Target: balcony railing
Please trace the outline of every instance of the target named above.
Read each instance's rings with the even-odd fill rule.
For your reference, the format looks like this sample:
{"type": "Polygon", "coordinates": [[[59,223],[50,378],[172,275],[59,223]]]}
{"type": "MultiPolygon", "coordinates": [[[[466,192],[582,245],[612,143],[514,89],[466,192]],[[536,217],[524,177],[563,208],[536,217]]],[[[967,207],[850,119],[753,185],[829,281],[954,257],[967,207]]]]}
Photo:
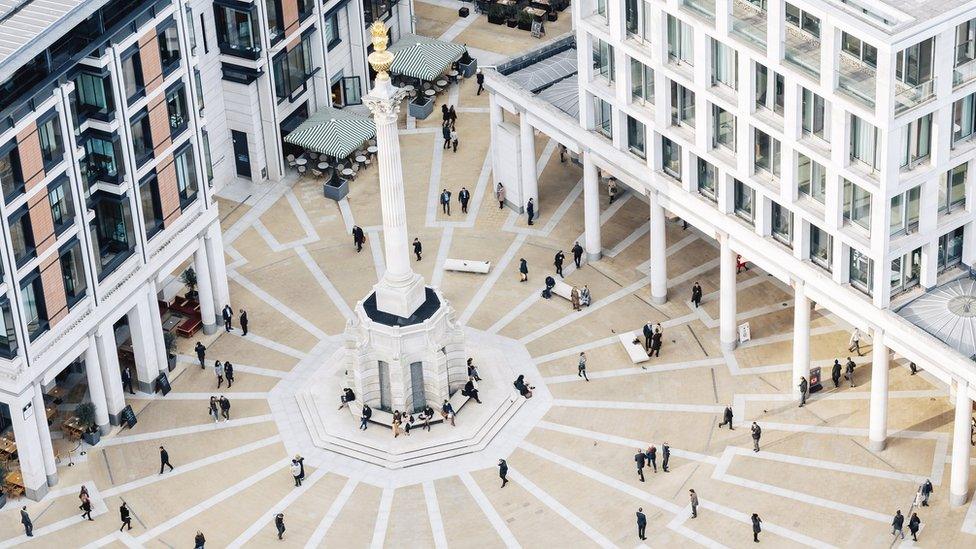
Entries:
{"type": "Polygon", "coordinates": [[[682,5],[689,10],[710,19],[715,19],[715,0],[683,0],[682,5]]]}
{"type": "Polygon", "coordinates": [[[956,47],[955,64],[953,72],[953,86],[957,87],[976,79],[976,52],[972,43],[964,43],[956,47]]]}
{"type": "Polygon", "coordinates": [[[895,111],[896,115],[901,114],[915,107],[924,103],[935,96],[935,84],[936,80],[934,79],[912,86],[898,82],[895,98],[895,111]]]}
{"type": "Polygon", "coordinates": [[[821,41],[816,37],[791,25],[786,25],[785,39],[784,59],[819,80],[820,73],[820,63],[821,41]]]}
{"type": "Polygon", "coordinates": [[[734,0],[732,11],[732,33],[765,49],[767,37],[767,15],[766,11],[744,0],[734,0]]]}
{"type": "Polygon", "coordinates": [[[876,76],[875,69],[844,54],[840,54],[840,68],[836,71],[838,78],[838,89],[869,107],[873,108],[875,104],[876,76]]]}

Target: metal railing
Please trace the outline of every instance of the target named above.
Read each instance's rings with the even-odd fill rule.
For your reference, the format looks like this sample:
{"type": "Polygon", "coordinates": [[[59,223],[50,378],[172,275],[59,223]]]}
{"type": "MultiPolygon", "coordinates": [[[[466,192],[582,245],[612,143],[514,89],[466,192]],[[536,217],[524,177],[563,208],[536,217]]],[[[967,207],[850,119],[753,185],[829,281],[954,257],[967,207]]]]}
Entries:
{"type": "Polygon", "coordinates": [[[917,106],[922,104],[935,96],[935,85],[936,79],[933,79],[898,91],[895,96],[895,114],[901,114],[917,106]]]}

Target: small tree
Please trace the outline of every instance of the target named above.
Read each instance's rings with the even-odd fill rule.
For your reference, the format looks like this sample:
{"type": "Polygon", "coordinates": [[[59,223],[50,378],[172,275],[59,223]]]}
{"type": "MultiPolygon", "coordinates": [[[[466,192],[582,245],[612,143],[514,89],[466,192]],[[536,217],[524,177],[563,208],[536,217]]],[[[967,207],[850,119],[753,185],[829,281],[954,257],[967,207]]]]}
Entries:
{"type": "Polygon", "coordinates": [[[189,289],[189,294],[192,295],[195,293],[195,288],[197,284],[197,275],[195,271],[192,267],[188,267],[182,274],[180,279],[189,289]]]}
{"type": "Polygon", "coordinates": [[[176,352],[176,345],[177,347],[176,337],[173,333],[169,332],[164,332],[164,341],[166,350],[168,356],[175,356],[176,352]]]}
{"type": "Polygon", "coordinates": [[[92,432],[96,427],[96,409],[94,403],[86,402],[77,405],[75,409],[75,415],[78,417],[80,424],[84,426],[88,432],[92,432]]]}

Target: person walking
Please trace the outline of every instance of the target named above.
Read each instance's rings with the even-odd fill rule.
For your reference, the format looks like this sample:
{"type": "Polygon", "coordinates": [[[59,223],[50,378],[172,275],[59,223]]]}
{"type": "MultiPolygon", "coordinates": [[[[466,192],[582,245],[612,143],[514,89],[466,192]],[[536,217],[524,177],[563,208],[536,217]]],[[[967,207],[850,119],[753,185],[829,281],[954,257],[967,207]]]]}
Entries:
{"type": "Polygon", "coordinates": [[[900,510],[897,510],[893,518],[892,525],[892,535],[896,536],[900,534],[902,540],[905,538],[903,530],[904,518],[900,510]]]}
{"type": "Polygon", "coordinates": [[[301,473],[301,469],[299,463],[293,459],[290,466],[290,470],[294,480],[295,487],[300,487],[302,484],[301,473]]]}
{"type": "Polygon", "coordinates": [[[496,188],[495,193],[496,199],[499,204],[499,209],[503,209],[506,196],[506,190],[503,184],[499,182],[496,188]]]}
{"type": "Polygon", "coordinates": [[[246,310],[240,309],[239,322],[241,326],[243,336],[246,336],[248,332],[248,318],[246,310]]]}
{"type": "Polygon", "coordinates": [[[304,463],[304,458],[300,454],[296,454],[293,459],[299,466],[299,475],[302,481],[304,481],[306,476],[305,472],[304,463]]]}
{"type": "Polygon", "coordinates": [[[477,90],[476,95],[480,95],[480,94],[484,89],[484,75],[479,68],[476,73],[476,82],[478,86],[477,90]]]}
{"type": "Polygon", "coordinates": [[[422,260],[422,245],[419,239],[415,237],[413,241],[413,252],[415,255],[418,262],[422,260]]]}
{"type": "Polygon", "coordinates": [[[168,451],[162,446],[159,447],[160,459],[160,470],[159,474],[162,475],[165,467],[169,467],[171,472],[174,468],[170,462],[169,457],[168,451]]]}
{"type": "Polygon", "coordinates": [[[123,501],[119,509],[121,524],[119,531],[121,532],[126,526],[128,530],[132,530],[130,512],[127,506],[127,503],[123,501]]]}
{"type": "Polygon", "coordinates": [[[520,282],[527,282],[528,269],[527,262],[525,258],[521,258],[519,264],[520,282]]]}
{"type": "Polygon", "coordinates": [[[727,424],[730,430],[734,430],[732,422],[733,420],[733,411],[731,406],[726,406],[723,415],[723,421],[719,424],[719,428],[727,424]]]}
{"type": "Polygon", "coordinates": [[[918,368],[916,363],[911,361],[909,365],[911,372],[910,376],[911,375],[915,376],[918,372],[918,368]]]}
{"type": "Polygon", "coordinates": [[[33,524],[27,511],[26,505],[20,510],[21,522],[24,527],[25,531],[25,535],[28,537],[33,537],[33,524]]]}
{"type": "Polygon", "coordinates": [[[450,216],[450,209],[451,193],[445,187],[440,195],[439,200],[441,204],[442,208],[442,212],[449,216],[450,216]]]}
{"type": "Polygon", "coordinates": [[[222,317],[224,321],[225,327],[225,331],[228,332],[233,331],[232,322],[234,312],[228,303],[222,310],[222,317]]]}
{"type": "Polygon", "coordinates": [[[214,364],[214,372],[218,382],[217,388],[220,388],[224,380],[223,373],[224,375],[224,368],[221,362],[218,359],[214,364]]]}
{"type": "Polygon", "coordinates": [[[224,364],[224,376],[228,384],[228,388],[231,388],[234,380],[234,367],[230,361],[226,361],[224,364]]]}
{"type": "Polygon", "coordinates": [[[846,365],[845,379],[849,380],[851,388],[855,387],[854,375],[855,369],[855,363],[849,356],[846,365]]]}
{"type": "Polygon", "coordinates": [[[657,471],[656,458],[657,449],[654,445],[650,445],[646,453],[647,457],[647,461],[650,466],[653,467],[653,471],[656,475],[657,471]]]}
{"type": "Polygon", "coordinates": [[[571,251],[573,255],[574,262],[577,269],[581,268],[581,261],[584,250],[578,241],[576,241],[571,251]]]}
{"type": "Polygon", "coordinates": [[[689,489],[689,497],[692,513],[692,518],[697,518],[697,508],[699,504],[699,500],[697,495],[694,489],[689,489]]]}
{"type": "Polygon", "coordinates": [[[87,518],[88,521],[93,521],[91,514],[92,508],[90,499],[85,498],[82,503],[82,508],[83,512],[81,516],[83,518],[87,518]]]}
{"type": "Polygon", "coordinates": [[[229,400],[222,394],[219,399],[219,404],[221,415],[225,421],[229,421],[229,411],[231,406],[229,400]]]}
{"type": "Polygon", "coordinates": [[[211,395],[209,402],[208,409],[208,413],[215,423],[219,423],[219,415],[217,398],[215,396],[211,395]]]}
{"type": "Polygon", "coordinates": [[[366,239],[365,234],[362,228],[355,224],[352,229],[352,234],[357,253],[361,252],[364,243],[366,239]]]}
{"type": "Polygon", "coordinates": [[[701,285],[696,281],[693,285],[691,295],[691,300],[695,307],[695,308],[699,308],[703,295],[701,285]]]}
{"type": "Polygon", "coordinates": [[[563,269],[562,269],[565,256],[562,250],[558,250],[554,257],[554,265],[556,272],[556,274],[562,278],[564,278],[563,269]]]}
{"type": "Polygon", "coordinates": [[[585,352],[580,352],[579,356],[578,369],[578,377],[582,377],[588,382],[588,378],[586,374],[586,361],[587,361],[586,357],[585,352]]]}
{"type": "Polygon", "coordinates": [[[921,521],[917,514],[913,512],[909,520],[909,527],[910,533],[914,542],[918,542],[917,534],[920,528],[921,521]]]}
{"type": "Polygon", "coordinates": [[[442,136],[444,140],[443,146],[442,148],[446,150],[450,148],[451,138],[451,128],[449,122],[450,121],[446,121],[442,126],[442,136]]]}
{"type": "Polygon", "coordinates": [[[86,486],[82,485],[78,496],[80,501],[79,510],[82,510],[84,507],[84,503],[90,499],[90,496],[86,486]]]}
{"type": "Polygon", "coordinates": [[[131,394],[135,394],[133,387],[133,379],[130,367],[129,366],[125,366],[122,371],[121,376],[123,387],[125,389],[131,394]]]}
{"type": "Polygon", "coordinates": [[[754,421],[751,427],[751,435],[754,442],[754,452],[759,452],[760,448],[759,444],[761,436],[761,429],[759,425],[754,421]]]}
{"type": "Polygon", "coordinates": [[[920,487],[920,491],[922,495],[922,499],[921,506],[929,506],[928,502],[929,498],[933,491],[933,486],[930,479],[927,479],[920,487]]]}
{"type": "Polygon", "coordinates": [[[849,351],[856,351],[859,356],[863,356],[860,347],[860,339],[861,335],[858,328],[854,328],[849,341],[849,351]]]}
{"type": "Polygon", "coordinates": [[[448,126],[450,121],[450,116],[448,106],[446,103],[441,105],[442,119],[442,126],[448,126]]]}
{"type": "Polygon", "coordinates": [[[504,488],[508,481],[507,478],[508,466],[506,460],[502,459],[499,459],[498,464],[499,472],[499,476],[502,481],[501,488],[504,488]]]}
{"type": "Polygon", "coordinates": [[[801,376],[801,379],[798,385],[798,388],[800,392],[800,402],[799,407],[803,407],[806,401],[808,390],[808,383],[805,377],[801,376]]]}
{"type": "Polygon", "coordinates": [[[205,545],[206,539],[202,532],[198,530],[195,536],[194,540],[195,546],[194,544],[194,549],[205,549],[205,545]]]}
{"type": "Polygon", "coordinates": [[[664,442],[662,446],[662,468],[663,472],[668,473],[669,471],[668,467],[670,455],[670,448],[668,443],[664,442]]]}
{"type": "Polygon", "coordinates": [[[647,540],[645,533],[647,521],[646,516],[643,512],[643,508],[639,508],[636,514],[638,536],[640,540],[647,540]]]}
{"type": "Polygon", "coordinates": [[[280,512],[275,516],[274,523],[277,531],[278,539],[282,540],[286,529],[284,522],[284,514],[280,512]]]}
{"type": "Polygon", "coordinates": [[[762,520],[757,513],[753,513],[751,517],[753,535],[755,543],[759,543],[758,535],[761,531],[761,524],[762,520]]]}
{"type": "Polygon", "coordinates": [[[638,477],[641,482],[645,482],[644,474],[643,473],[643,469],[646,463],[646,456],[643,450],[639,449],[638,450],[634,457],[635,462],[636,462],[638,477]]]}
{"type": "Polygon", "coordinates": [[[839,388],[839,382],[842,372],[842,367],[838,359],[835,359],[832,368],[832,372],[831,377],[835,388],[839,388]]]}
{"type": "Polygon", "coordinates": [[[581,311],[581,295],[579,289],[573,285],[570,295],[570,299],[572,307],[574,311],[581,311]]]}
{"type": "Polygon", "coordinates": [[[468,205],[470,198],[470,192],[463,186],[458,194],[458,198],[461,205],[461,209],[462,213],[468,213],[468,205]]]}
{"type": "Polygon", "coordinates": [[[205,369],[205,363],[206,347],[199,341],[197,341],[194,349],[198,358],[201,369],[205,369]]]}
{"type": "Polygon", "coordinates": [[[454,105],[451,105],[448,112],[448,118],[450,122],[450,126],[453,130],[456,127],[457,115],[454,105]]]}
{"type": "Polygon", "coordinates": [[[644,326],[642,330],[643,336],[644,334],[645,343],[644,347],[647,354],[650,355],[650,350],[652,341],[652,337],[654,332],[652,323],[649,320],[644,326]]]}
{"type": "Polygon", "coordinates": [[[367,404],[364,404],[362,410],[361,415],[361,419],[360,430],[367,430],[368,421],[370,420],[372,413],[371,407],[367,404]]]}
{"type": "Polygon", "coordinates": [[[533,220],[535,216],[535,207],[533,199],[529,198],[526,205],[526,209],[528,221],[528,225],[533,225],[533,220]]]}
{"type": "Polygon", "coordinates": [[[450,133],[452,146],[453,148],[453,152],[456,154],[458,147],[459,141],[459,137],[456,128],[452,127],[450,133]]]}

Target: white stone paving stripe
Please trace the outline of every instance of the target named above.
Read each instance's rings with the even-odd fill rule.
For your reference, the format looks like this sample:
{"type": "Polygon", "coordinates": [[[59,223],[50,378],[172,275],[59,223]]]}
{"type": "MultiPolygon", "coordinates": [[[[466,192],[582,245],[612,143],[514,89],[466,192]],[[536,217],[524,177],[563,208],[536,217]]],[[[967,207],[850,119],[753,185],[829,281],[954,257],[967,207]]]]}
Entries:
{"type": "Polygon", "coordinates": [[[429,523],[431,528],[434,540],[434,545],[436,549],[447,549],[448,547],[442,518],[437,499],[436,490],[432,481],[422,483],[423,492],[426,504],[429,523]]]}
{"type": "Polygon", "coordinates": [[[355,219],[347,198],[344,198],[337,202],[342,219],[346,229],[346,233],[351,237],[352,229],[355,224],[355,219]]]}
{"type": "MultiPolygon", "coordinates": [[[[714,367],[725,363],[723,358],[709,358],[699,360],[657,364],[652,362],[650,365],[642,364],[613,370],[588,372],[588,378],[593,379],[600,379],[657,373],[690,369],[714,367]]],[[[573,382],[579,381],[578,373],[568,374],[543,378],[548,385],[573,382]]]]}
{"type": "Polygon", "coordinates": [[[444,273],[444,263],[447,258],[453,238],[453,226],[448,226],[443,229],[437,254],[435,266],[430,284],[434,287],[440,288],[444,273]]]}
{"type": "MultiPolygon", "coordinates": [[[[213,392],[171,392],[164,396],[160,393],[147,394],[139,392],[135,394],[126,394],[126,400],[198,400],[209,401],[210,397],[216,392],[220,392],[218,389],[213,392]]],[[[267,392],[228,392],[223,394],[232,396],[234,400],[258,400],[265,399],[269,396],[267,392]]]]}
{"type": "MultiPolygon", "coordinates": [[[[817,548],[832,548],[834,546],[792,530],[767,521],[764,519],[762,523],[762,529],[769,532],[804,545],[817,548]]],[[[700,507],[723,515],[744,524],[751,526],[751,515],[707,500],[700,501],[700,507]]],[[[690,516],[690,504],[688,507],[688,513],[690,516]]]]}
{"type": "Polygon", "coordinates": [[[369,247],[373,260],[377,281],[381,280],[384,272],[385,272],[385,260],[383,256],[382,243],[379,230],[372,228],[366,228],[366,233],[371,244],[369,247]]]}
{"type": "Polygon", "coordinates": [[[690,505],[688,505],[685,512],[678,512],[667,525],[668,529],[673,531],[704,547],[711,549],[725,549],[728,547],[684,525],[690,515],[690,505]]]}
{"type": "Polygon", "coordinates": [[[216,464],[222,461],[246,454],[251,452],[277,443],[281,441],[281,435],[277,435],[247,444],[185,464],[181,464],[171,472],[165,475],[154,474],[119,485],[111,487],[103,491],[104,497],[110,497],[144,487],[160,481],[184,474],[198,469],[216,464]]]}
{"type": "MultiPolygon", "coordinates": [[[[228,277],[232,279],[260,299],[285,316],[300,328],[308,332],[318,338],[323,339],[328,336],[316,327],[310,322],[286,305],[249,280],[238,272],[228,272],[228,277]]],[[[272,345],[284,346],[261,337],[260,339],[266,342],[261,344],[274,348],[272,345]]],[[[305,358],[305,353],[297,352],[301,354],[301,358],[305,358]]],[[[249,333],[248,338],[253,335],[249,333]]],[[[258,340],[257,335],[254,339],[258,340]]]]}
{"type": "MultiPolygon", "coordinates": [[[[441,207],[439,199],[441,191],[444,187],[441,186],[441,176],[443,157],[445,149],[443,147],[443,137],[440,132],[431,135],[433,141],[431,167],[428,183],[428,194],[426,202],[426,211],[425,226],[432,227],[437,225],[437,215],[441,207]]],[[[452,194],[451,201],[452,211],[456,205],[454,202],[457,194],[457,190],[451,189],[452,194]]]]}
{"type": "Polygon", "coordinates": [[[735,455],[809,467],[816,469],[828,470],[898,481],[909,482],[920,484],[925,482],[928,477],[924,475],[918,475],[888,470],[857,466],[843,463],[797,456],[766,451],[756,453],[750,449],[739,447],[728,447],[727,451],[735,455]]]}
{"type": "Polygon", "coordinates": [[[357,479],[349,478],[338,495],[329,508],[326,514],[320,522],[305,545],[305,549],[312,549],[319,547],[333,524],[353,493],[358,483],[357,479]]]}
{"type": "Polygon", "coordinates": [[[458,475],[475,501],[481,509],[496,532],[509,549],[521,549],[520,545],[508,527],[506,523],[497,512],[483,492],[468,472],[463,472],[458,475]]]}
{"type": "Polygon", "coordinates": [[[306,238],[301,240],[319,241],[320,237],[317,232],[314,225],[291,188],[289,188],[285,195],[286,199],[293,211],[297,220],[303,228],[306,234],[306,238]]]}
{"type": "MultiPolygon", "coordinates": [[[[32,539],[23,534],[0,542],[0,548],[15,547],[59,531],[83,522],[88,522],[79,515],[73,512],[71,516],[42,527],[34,527],[32,539]]],[[[104,498],[93,481],[85,484],[88,488],[92,506],[92,518],[107,514],[108,510],[104,502],[104,498]]],[[[21,507],[11,502],[7,505],[12,509],[17,509],[21,507]]],[[[78,493],[81,485],[73,486],[73,492],[78,493]]],[[[35,526],[38,521],[34,516],[35,526]]]]}
{"type": "Polygon", "coordinates": [[[371,549],[382,549],[384,546],[390,515],[394,493],[394,488],[384,488],[377,513],[371,544],[371,549]]]}
{"type": "MultiPolygon", "coordinates": [[[[308,353],[291,347],[249,331],[247,336],[243,336],[239,329],[235,328],[230,335],[249,340],[265,347],[300,360],[302,360],[308,357],[308,353]]],[[[324,338],[329,336],[310,324],[304,328],[317,337],[324,338]]],[[[290,310],[285,314],[291,314],[290,310]]],[[[302,322],[307,322],[303,318],[302,322]]]]}
{"type": "MultiPolygon", "coordinates": [[[[319,468],[310,475],[306,480],[302,481],[302,485],[290,491],[281,499],[273,505],[259,518],[254,522],[232,542],[227,546],[233,548],[238,548],[243,546],[251,540],[265,527],[274,520],[274,516],[283,511],[311,488],[328,473],[327,468],[319,468]]],[[[277,536],[276,531],[273,535],[277,536]]]]}
{"type": "Polygon", "coordinates": [[[319,284],[323,290],[339,311],[346,319],[353,318],[354,315],[350,307],[337,289],[321,269],[308,252],[304,246],[300,246],[295,249],[296,253],[319,284]]]}
{"type": "Polygon", "coordinates": [[[620,299],[626,298],[650,282],[646,279],[641,279],[617,290],[604,298],[594,300],[590,306],[585,308],[581,311],[576,311],[568,312],[557,320],[519,339],[519,342],[525,345],[557,330],[577,320],[585,317],[620,299]]]}
{"type": "MultiPolygon", "coordinates": [[[[648,446],[649,442],[597,432],[543,420],[537,423],[536,427],[592,440],[605,442],[633,448],[644,448],[648,446]]],[[[717,464],[719,459],[715,457],[671,447],[670,451],[673,456],[699,462],[711,464],[717,464]]],[[[652,442],[661,447],[663,442],[652,442]]]]}
{"type": "MultiPolygon", "coordinates": [[[[506,251],[499,260],[480,287],[459,318],[460,325],[467,325],[473,315],[484,300],[489,294],[493,286],[497,281],[505,270],[527,238],[526,234],[519,234],[515,238],[506,251]]],[[[534,270],[530,265],[530,276],[534,270]]]]}
{"type": "Polygon", "coordinates": [[[563,399],[555,399],[552,405],[566,407],[601,409],[653,411],[680,413],[698,413],[715,414],[724,412],[724,406],[720,405],[663,403],[610,401],[563,399]]]}
{"type": "Polygon", "coordinates": [[[636,229],[621,241],[611,248],[604,251],[603,255],[610,258],[616,257],[620,253],[639,239],[649,233],[649,222],[643,223],[636,229]]]}
{"type": "Polygon", "coordinates": [[[287,464],[284,459],[257,472],[203,501],[187,509],[181,513],[149,530],[137,538],[140,543],[144,544],[169,530],[198,515],[229,498],[254,485],[275,473],[286,469],[287,464]]]}
{"type": "Polygon", "coordinates": [[[168,437],[179,436],[196,433],[237,427],[272,421],[274,417],[270,414],[266,414],[215,423],[209,423],[137,434],[112,437],[104,439],[99,443],[100,447],[114,446],[168,437]]]}
{"type": "Polygon", "coordinates": [[[523,488],[589,538],[600,546],[606,548],[613,548],[617,546],[612,542],[554,498],[536,485],[514,468],[510,467],[508,475],[523,488]]]}
{"type": "Polygon", "coordinates": [[[613,335],[604,338],[551,353],[534,358],[535,362],[539,364],[571,356],[577,356],[579,352],[583,352],[617,343],[619,339],[617,335],[613,335]]]}

